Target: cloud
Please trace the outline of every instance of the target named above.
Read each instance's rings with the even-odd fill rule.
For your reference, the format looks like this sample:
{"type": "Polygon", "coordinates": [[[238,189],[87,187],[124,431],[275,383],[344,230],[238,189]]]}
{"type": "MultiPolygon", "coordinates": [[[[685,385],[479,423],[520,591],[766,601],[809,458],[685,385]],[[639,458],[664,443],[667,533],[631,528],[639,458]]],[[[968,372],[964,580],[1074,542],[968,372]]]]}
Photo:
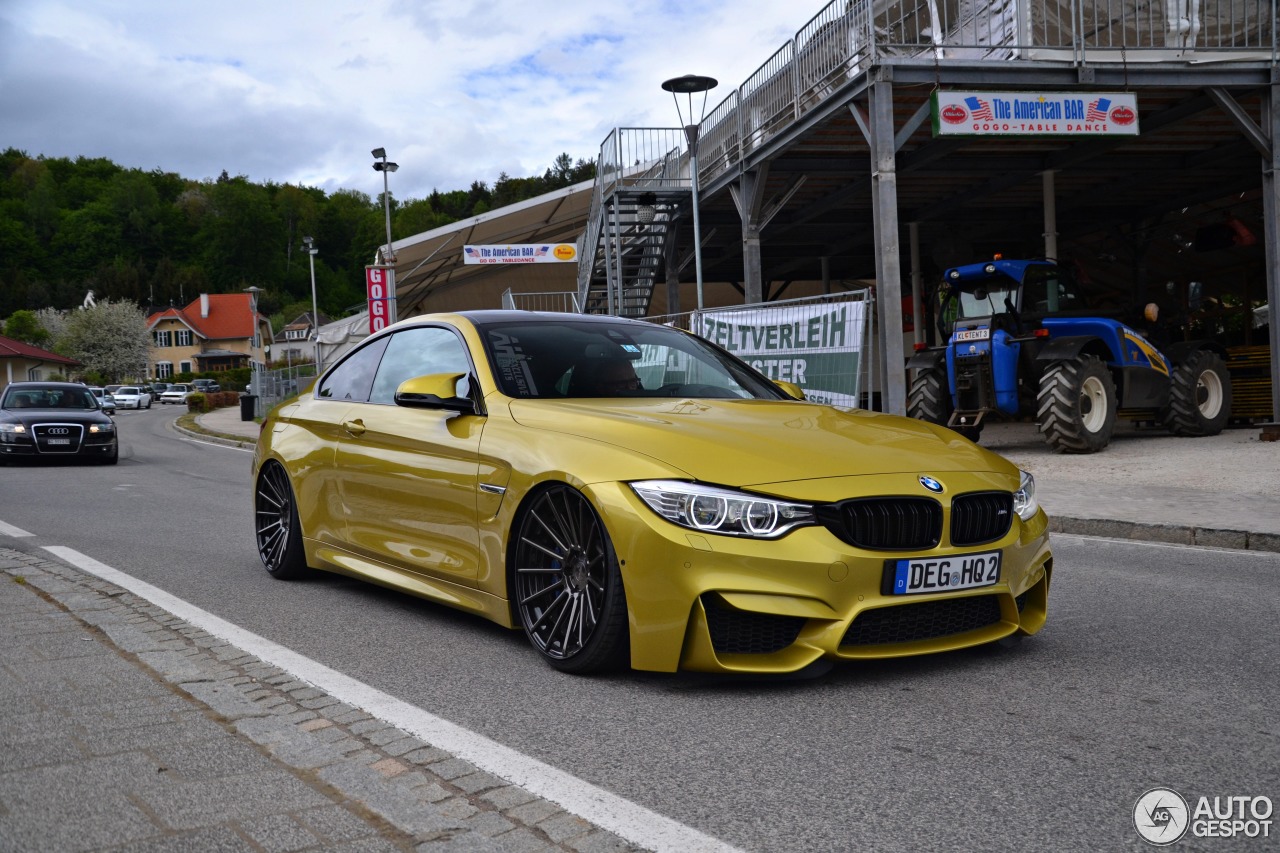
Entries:
{"type": "Polygon", "coordinates": [[[12,0],[0,7],[0,115],[6,116],[2,144],[35,156],[108,158],[124,166],[175,172],[191,179],[215,178],[222,170],[255,180],[381,193],[369,150],[384,146],[401,168],[392,178],[392,192],[402,200],[495,180],[502,172],[521,177],[544,172],[560,153],[593,160],[611,127],[677,126],[675,106],[660,81],[689,72],[712,75],[722,82],[706,103],[712,109],[823,7],[797,10],[771,0],[708,0],[695,6],[654,0],[609,4],[579,0],[475,0],[468,2],[389,0],[315,0],[304,5],[227,0],[218,4],[177,4],[163,0],[51,2],[47,0],[12,0]]]}

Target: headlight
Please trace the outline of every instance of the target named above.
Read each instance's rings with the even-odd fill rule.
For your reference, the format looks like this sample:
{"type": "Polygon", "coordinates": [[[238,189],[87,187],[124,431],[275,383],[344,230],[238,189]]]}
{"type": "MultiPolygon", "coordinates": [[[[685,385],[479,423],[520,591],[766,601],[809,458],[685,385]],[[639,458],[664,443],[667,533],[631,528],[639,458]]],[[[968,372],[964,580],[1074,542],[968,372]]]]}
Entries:
{"type": "Polygon", "coordinates": [[[1036,513],[1039,507],[1035,492],[1035,478],[1029,473],[1022,470],[1019,490],[1013,494],[1014,509],[1023,521],[1029,521],[1036,513]]]}
{"type": "Polygon", "coordinates": [[[25,434],[26,430],[24,425],[19,423],[0,423],[0,433],[13,434],[25,434]]]}
{"type": "Polygon", "coordinates": [[[89,426],[89,432],[94,434],[101,433],[109,433],[115,431],[115,424],[94,424],[89,426]]]}
{"type": "Polygon", "coordinates": [[[726,535],[768,539],[778,538],[796,527],[812,524],[816,522],[811,506],[779,500],[727,489],[680,481],[657,480],[636,482],[628,484],[652,511],[673,523],[695,530],[726,535]]]}

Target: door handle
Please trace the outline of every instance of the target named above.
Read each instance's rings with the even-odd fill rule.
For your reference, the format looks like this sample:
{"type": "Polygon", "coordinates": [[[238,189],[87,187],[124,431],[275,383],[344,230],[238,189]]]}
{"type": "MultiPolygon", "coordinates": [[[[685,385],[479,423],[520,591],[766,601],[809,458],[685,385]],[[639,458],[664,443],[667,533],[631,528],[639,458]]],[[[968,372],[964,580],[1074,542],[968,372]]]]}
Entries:
{"type": "Polygon", "coordinates": [[[344,421],[342,424],[343,429],[349,434],[355,436],[360,436],[367,430],[361,420],[358,419],[353,421],[344,421]]]}

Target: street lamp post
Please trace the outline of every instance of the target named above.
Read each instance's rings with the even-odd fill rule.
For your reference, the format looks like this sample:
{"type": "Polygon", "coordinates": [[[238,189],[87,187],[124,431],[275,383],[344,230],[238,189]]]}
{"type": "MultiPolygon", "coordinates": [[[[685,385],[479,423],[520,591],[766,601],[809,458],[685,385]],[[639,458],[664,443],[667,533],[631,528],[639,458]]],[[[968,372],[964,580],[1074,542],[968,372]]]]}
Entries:
{"type": "Polygon", "coordinates": [[[699,128],[705,112],[706,98],[705,93],[719,84],[717,80],[707,76],[687,74],[663,82],[661,88],[672,93],[690,150],[691,196],[693,211],[693,222],[697,303],[698,310],[704,309],[704,301],[699,209],[699,181],[697,155],[699,128]],[[692,96],[696,93],[703,93],[704,97],[698,121],[694,122],[692,110],[692,96]],[[682,124],[685,120],[679,104],[678,94],[687,94],[689,124],[682,124]]]}
{"type": "Polygon", "coordinates": [[[392,239],[388,174],[394,172],[398,169],[398,164],[394,162],[388,162],[385,149],[380,147],[371,151],[372,156],[380,160],[372,164],[373,169],[382,173],[384,180],[383,200],[385,216],[387,241],[383,256],[384,263],[392,268],[388,280],[388,323],[395,323],[398,318],[398,309],[395,290],[394,268],[396,261],[392,246],[392,239]]]}
{"type": "Polygon", "coordinates": [[[318,339],[319,319],[314,262],[314,258],[318,251],[314,244],[314,237],[305,235],[302,242],[309,256],[311,287],[313,306],[312,322],[313,326],[313,345],[317,376],[322,370],[322,361],[320,357],[320,344],[318,339]]]}

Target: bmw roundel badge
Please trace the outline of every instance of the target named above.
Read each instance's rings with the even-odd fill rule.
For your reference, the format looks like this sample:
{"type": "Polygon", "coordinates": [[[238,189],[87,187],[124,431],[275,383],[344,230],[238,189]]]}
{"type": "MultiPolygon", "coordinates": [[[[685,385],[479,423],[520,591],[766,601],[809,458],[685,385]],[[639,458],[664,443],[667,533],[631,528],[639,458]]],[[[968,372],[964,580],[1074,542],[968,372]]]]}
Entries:
{"type": "Polygon", "coordinates": [[[943,492],[944,488],[942,484],[937,480],[926,475],[922,475],[918,478],[921,485],[932,492],[939,493],[943,492]]]}

